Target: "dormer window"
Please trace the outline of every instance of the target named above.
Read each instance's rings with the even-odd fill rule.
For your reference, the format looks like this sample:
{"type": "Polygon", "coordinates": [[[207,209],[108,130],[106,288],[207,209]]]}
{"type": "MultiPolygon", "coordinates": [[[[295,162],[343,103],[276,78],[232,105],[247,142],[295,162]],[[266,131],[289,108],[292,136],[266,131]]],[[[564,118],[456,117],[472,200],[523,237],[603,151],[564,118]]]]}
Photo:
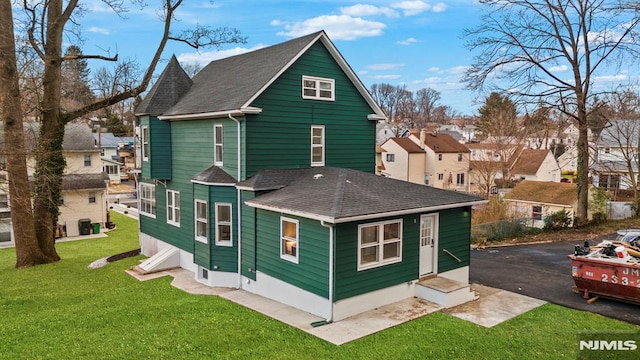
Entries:
{"type": "Polygon", "coordinates": [[[335,83],[334,79],[321,78],[306,76],[302,76],[302,95],[303,99],[311,99],[318,100],[335,101],[335,83]]]}

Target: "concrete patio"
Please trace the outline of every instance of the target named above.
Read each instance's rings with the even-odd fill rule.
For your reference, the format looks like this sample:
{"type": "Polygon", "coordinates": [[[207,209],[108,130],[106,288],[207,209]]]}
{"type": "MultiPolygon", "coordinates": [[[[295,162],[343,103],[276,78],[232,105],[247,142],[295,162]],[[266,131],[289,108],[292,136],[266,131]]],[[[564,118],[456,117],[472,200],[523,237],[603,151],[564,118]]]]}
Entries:
{"type": "Polygon", "coordinates": [[[172,286],[194,295],[219,296],[244,306],[334,344],[340,345],[435,312],[441,311],[464,320],[473,322],[484,327],[491,327],[544,304],[544,301],[506,291],[473,284],[471,288],[478,294],[479,299],[448,309],[444,309],[436,304],[415,298],[411,298],[356,315],[337,322],[314,327],[310,324],[321,323],[324,319],[283,304],[240,289],[228,288],[215,288],[207,286],[196,281],[192,272],[184,269],[173,269],[145,275],[130,271],[126,272],[141,281],[146,281],[165,276],[173,276],[172,286]]]}

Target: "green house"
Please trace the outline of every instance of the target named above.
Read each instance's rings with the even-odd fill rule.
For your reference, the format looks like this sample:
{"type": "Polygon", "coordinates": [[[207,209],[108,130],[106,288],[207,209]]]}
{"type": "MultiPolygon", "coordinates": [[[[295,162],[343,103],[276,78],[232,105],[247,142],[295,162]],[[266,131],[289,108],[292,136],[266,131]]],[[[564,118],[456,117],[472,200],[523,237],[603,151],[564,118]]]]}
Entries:
{"type": "Polygon", "coordinates": [[[415,295],[448,306],[473,299],[468,282],[471,207],[483,201],[473,196],[375,176],[375,126],[386,117],[326,34],[322,31],[273,46],[212,62],[190,79],[174,56],[136,111],[141,126],[142,178],[139,186],[141,251],[150,258],[138,267],[148,273],[177,265],[193,272],[196,280],[207,285],[240,288],[334,321],[415,295]]]}

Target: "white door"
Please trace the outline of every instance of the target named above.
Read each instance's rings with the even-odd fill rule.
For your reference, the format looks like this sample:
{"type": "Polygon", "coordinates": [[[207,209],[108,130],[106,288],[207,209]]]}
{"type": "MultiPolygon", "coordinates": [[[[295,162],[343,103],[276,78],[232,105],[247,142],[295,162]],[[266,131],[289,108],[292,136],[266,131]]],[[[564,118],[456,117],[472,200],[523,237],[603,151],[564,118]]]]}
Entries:
{"type": "Polygon", "coordinates": [[[437,215],[422,215],[420,219],[420,246],[419,275],[422,276],[434,273],[435,265],[436,261],[435,257],[436,253],[437,231],[437,215]]]}

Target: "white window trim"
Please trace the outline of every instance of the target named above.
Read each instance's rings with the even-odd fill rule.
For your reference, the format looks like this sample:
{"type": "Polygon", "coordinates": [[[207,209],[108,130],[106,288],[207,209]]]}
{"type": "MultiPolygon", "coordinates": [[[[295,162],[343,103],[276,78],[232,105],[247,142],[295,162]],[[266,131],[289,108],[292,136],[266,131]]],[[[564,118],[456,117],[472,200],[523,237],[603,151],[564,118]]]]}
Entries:
{"type": "Polygon", "coordinates": [[[324,166],[325,164],[325,127],[321,125],[312,125],[311,128],[311,166],[324,166]],[[318,162],[314,162],[313,159],[313,152],[314,148],[318,148],[319,146],[322,150],[322,161],[318,162]],[[313,134],[315,129],[320,129],[321,131],[321,144],[314,144],[313,142],[314,136],[313,134]]]}
{"type": "Polygon", "coordinates": [[[180,227],[180,220],[176,221],[176,213],[180,215],[180,201],[176,202],[176,195],[181,196],[179,191],[167,189],[166,192],[166,213],[167,223],[176,227],[180,227]],[[171,198],[172,205],[169,204],[169,199],[171,198]],[[172,216],[172,220],[169,219],[170,213],[172,216]]]}
{"type": "Polygon", "coordinates": [[[149,155],[145,156],[145,153],[149,152],[150,149],[148,149],[149,145],[148,136],[149,138],[149,131],[148,126],[143,126],[141,129],[141,152],[143,161],[149,161],[149,155]]]}
{"type": "Polygon", "coordinates": [[[214,165],[217,166],[223,166],[224,148],[224,140],[223,125],[221,124],[215,124],[214,127],[213,137],[214,149],[213,148],[214,154],[214,165]],[[222,150],[221,151],[221,159],[218,159],[217,154],[217,149],[219,146],[222,150]],[[218,132],[219,134],[220,132],[221,143],[216,142],[218,132]]]}
{"type": "Polygon", "coordinates": [[[210,231],[208,225],[208,216],[209,212],[208,205],[207,201],[195,199],[194,202],[194,236],[195,240],[204,243],[208,243],[208,238],[210,231]],[[205,223],[207,230],[207,237],[198,236],[197,233],[198,223],[199,221],[205,223]],[[207,211],[207,216],[204,218],[198,218],[198,203],[204,204],[207,211]]]}
{"type": "MultiPolygon", "coordinates": [[[[381,222],[369,223],[358,225],[358,240],[357,259],[358,271],[366,270],[390,264],[402,262],[403,232],[403,219],[396,219],[381,222]],[[362,248],[361,229],[367,227],[371,227],[373,226],[378,226],[378,240],[377,244],[378,248],[378,257],[379,261],[374,263],[369,263],[365,265],[362,265],[361,252],[362,248]],[[383,258],[383,250],[385,242],[384,239],[384,224],[399,223],[399,240],[388,241],[385,243],[399,242],[399,256],[385,260],[383,258]]],[[[376,246],[375,244],[370,246],[376,246]]]]}
{"type": "Polygon", "coordinates": [[[149,213],[145,211],[144,212],[144,207],[142,206],[142,202],[145,201],[149,201],[154,209],[156,208],[155,189],[155,185],[151,184],[144,183],[140,183],[139,186],[139,192],[138,196],[139,200],[139,214],[145,215],[145,216],[153,218],[156,218],[156,214],[149,213]],[[144,188],[146,187],[150,188],[150,193],[152,194],[153,198],[151,199],[143,198],[143,188],[144,188]]]}
{"type": "Polygon", "coordinates": [[[83,163],[84,167],[91,167],[92,165],[92,158],[91,154],[84,154],[83,157],[83,163]]]}
{"type": "Polygon", "coordinates": [[[233,208],[231,203],[218,203],[214,203],[215,209],[215,245],[219,246],[223,246],[232,247],[233,245],[233,208]],[[230,241],[223,241],[219,239],[219,225],[229,225],[230,229],[230,241]],[[218,210],[219,206],[225,206],[229,207],[230,220],[228,223],[219,221],[219,212],[218,210]]]}
{"type": "Polygon", "coordinates": [[[300,242],[299,240],[300,236],[299,232],[300,232],[299,222],[298,220],[285,217],[280,217],[280,234],[279,238],[280,246],[280,258],[297,264],[299,263],[300,246],[300,242]],[[296,239],[290,239],[296,242],[296,253],[295,257],[284,253],[283,248],[283,244],[285,239],[289,239],[291,238],[286,238],[282,235],[283,231],[283,223],[284,221],[288,222],[295,223],[296,227],[296,239]]]}
{"type": "Polygon", "coordinates": [[[324,78],[302,75],[302,95],[303,99],[307,99],[329,101],[335,101],[335,80],[328,78],[324,78]],[[324,97],[320,97],[320,84],[321,82],[325,83],[329,83],[331,87],[331,98],[324,97]],[[313,96],[307,95],[305,93],[305,81],[314,81],[316,85],[315,89],[317,93],[313,96]]]}
{"type": "Polygon", "coordinates": [[[97,192],[93,191],[89,191],[91,192],[88,192],[88,204],[97,204],[97,192]],[[93,197],[91,196],[93,193],[93,197]],[[93,200],[93,201],[90,200],[94,199],[93,200]]]}

